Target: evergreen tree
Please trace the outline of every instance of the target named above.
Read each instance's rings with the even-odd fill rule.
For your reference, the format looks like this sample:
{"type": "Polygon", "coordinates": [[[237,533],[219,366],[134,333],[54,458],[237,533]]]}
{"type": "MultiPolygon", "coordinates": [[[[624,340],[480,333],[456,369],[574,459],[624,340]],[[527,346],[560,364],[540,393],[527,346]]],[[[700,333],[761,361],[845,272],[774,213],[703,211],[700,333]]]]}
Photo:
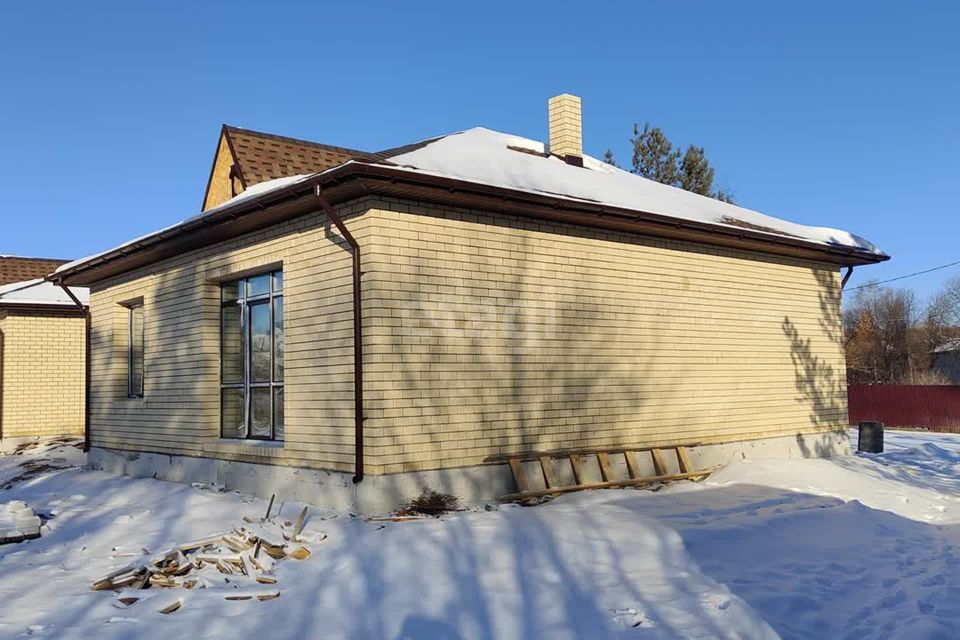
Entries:
{"type": "Polygon", "coordinates": [[[610,149],[607,149],[604,154],[603,159],[604,162],[615,167],[618,166],[615,160],[613,153],[610,149]]]}
{"type": "Polygon", "coordinates": [[[702,195],[713,196],[713,187],[714,171],[705,156],[704,148],[690,145],[684,154],[679,165],[680,182],[679,186],[688,191],[702,195]]]}
{"type": "Polygon", "coordinates": [[[674,149],[671,143],[659,127],[652,127],[646,122],[641,132],[638,125],[634,125],[634,137],[630,139],[633,147],[633,173],[669,185],[678,186],[679,180],[678,162],[680,157],[679,151],[674,149]]]}
{"type": "Polygon", "coordinates": [[[732,204],[736,204],[735,203],[734,197],[732,192],[724,188],[718,188],[711,196],[720,201],[732,204]]]}
{"type": "MultiPolygon", "coordinates": [[[[714,191],[713,184],[715,172],[706,157],[704,148],[690,145],[682,156],[679,149],[675,149],[670,141],[659,127],[652,127],[646,122],[641,131],[638,125],[634,125],[634,134],[630,141],[633,147],[632,172],[640,176],[729,203],[734,203],[733,193],[720,187],[714,191]]],[[[612,152],[608,150],[604,157],[604,161],[615,165],[612,152]]]]}

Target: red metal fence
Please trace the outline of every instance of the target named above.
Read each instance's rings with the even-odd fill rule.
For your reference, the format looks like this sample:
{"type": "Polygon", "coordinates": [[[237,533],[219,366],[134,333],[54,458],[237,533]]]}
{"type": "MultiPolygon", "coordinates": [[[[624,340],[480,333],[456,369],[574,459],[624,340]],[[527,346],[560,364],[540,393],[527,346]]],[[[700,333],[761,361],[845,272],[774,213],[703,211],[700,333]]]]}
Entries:
{"type": "Polygon", "coordinates": [[[960,432],[960,386],[910,385],[848,385],[849,420],[852,425],[858,424],[861,420],[880,420],[888,427],[918,428],[948,432],[960,432]]]}

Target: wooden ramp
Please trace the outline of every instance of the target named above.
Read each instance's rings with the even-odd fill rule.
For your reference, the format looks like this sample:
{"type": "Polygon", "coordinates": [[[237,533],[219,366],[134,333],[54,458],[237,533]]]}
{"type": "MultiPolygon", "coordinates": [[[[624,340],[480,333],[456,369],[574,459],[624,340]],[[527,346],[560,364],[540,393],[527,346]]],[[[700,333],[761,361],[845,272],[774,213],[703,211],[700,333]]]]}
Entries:
{"type": "Polygon", "coordinates": [[[689,450],[697,444],[683,444],[672,446],[636,448],[558,450],[505,454],[486,458],[487,462],[508,462],[517,487],[517,492],[499,497],[500,501],[517,501],[584,490],[648,485],[686,479],[702,478],[710,474],[713,469],[695,470],[691,462],[689,450]],[[559,479],[564,459],[569,466],[567,475],[573,482],[564,482],[559,479]],[[642,472],[641,466],[652,470],[653,474],[642,472]],[[542,473],[543,488],[539,487],[539,477],[542,473]],[[594,469],[588,468],[588,460],[593,465],[594,469]],[[560,461],[561,467],[556,467],[556,461],[560,461]],[[598,470],[600,481],[595,480],[598,470]],[[650,456],[646,460],[637,456],[650,456]]]}

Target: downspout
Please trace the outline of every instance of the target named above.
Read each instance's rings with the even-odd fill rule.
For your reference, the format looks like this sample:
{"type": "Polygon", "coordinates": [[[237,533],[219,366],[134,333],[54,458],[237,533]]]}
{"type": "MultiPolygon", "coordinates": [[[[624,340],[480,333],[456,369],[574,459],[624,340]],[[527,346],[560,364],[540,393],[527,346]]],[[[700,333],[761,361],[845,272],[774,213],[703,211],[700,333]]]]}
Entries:
{"type": "Polygon", "coordinates": [[[355,432],[355,473],[353,479],[354,485],[359,483],[364,479],[363,435],[364,411],[363,397],[362,342],[361,297],[361,258],[359,245],[322,191],[322,187],[318,183],[315,187],[315,194],[319,200],[323,211],[336,227],[341,235],[352,248],[353,310],[354,356],[355,432]]]}
{"type": "Polygon", "coordinates": [[[90,347],[91,341],[91,318],[89,308],[81,302],[68,287],[59,282],[57,284],[70,298],[79,309],[83,312],[85,320],[85,357],[84,388],[85,393],[84,406],[84,436],[83,451],[88,453],[90,446],[90,380],[91,364],[90,359],[91,351],[90,347]]]}
{"type": "Polygon", "coordinates": [[[847,271],[842,279],[841,286],[841,290],[844,288],[853,273],[854,267],[851,265],[847,267],[847,271]]]}

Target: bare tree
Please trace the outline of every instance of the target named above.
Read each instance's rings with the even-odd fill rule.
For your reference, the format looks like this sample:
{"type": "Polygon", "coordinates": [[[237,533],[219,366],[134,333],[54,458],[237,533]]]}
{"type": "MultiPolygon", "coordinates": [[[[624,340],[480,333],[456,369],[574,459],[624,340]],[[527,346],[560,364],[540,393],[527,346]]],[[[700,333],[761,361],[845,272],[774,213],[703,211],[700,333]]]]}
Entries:
{"type": "Polygon", "coordinates": [[[931,353],[938,346],[950,340],[960,338],[960,276],[946,282],[924,308],[918,303],[912,290],[873,286],[860,289],[844,314],[844,343],[847,360],[848,383],[927,384],[944,384],[950,382],[946,377],[931,370],[931,353]]]}
{"type": "Polygon", "coordinates": [[[915,296],[911,290],[873,286],[859,290],[851,305],[844,314],[844,342],[847,355],[848,383],[898,383],[908,377],[915,364],[911,355],[912,329],[916,327],[918,318],[915,296]]]}
{"type": "Polygon", "coordinates": [[[960,277],[954,277],[947,281],[938,293],[933,296],[928,307],[926,322],[930,331],[931,349],[944,342],[956,338],[960,327],[960,277]]]}

